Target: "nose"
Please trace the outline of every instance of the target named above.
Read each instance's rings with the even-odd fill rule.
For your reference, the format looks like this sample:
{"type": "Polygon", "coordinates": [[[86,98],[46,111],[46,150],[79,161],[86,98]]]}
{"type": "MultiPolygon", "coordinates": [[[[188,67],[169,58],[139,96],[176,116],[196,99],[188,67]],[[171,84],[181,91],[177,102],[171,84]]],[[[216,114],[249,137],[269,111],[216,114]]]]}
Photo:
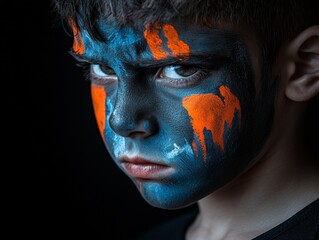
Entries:
{"type": "Polygon", "coordinates": [[[137,116],[129,116],[128,112],[124,113],[123,111],[121,115],[121,112],[118,110],[114,110],[110,117],[110,126],[114,132],[124,137],[138,138],[138,137],[142,138],[146,138],[156,133],[158,128],[157,125],[156,121],[153,117],[149,117],[138,114],[135,115],[137,116]]]}
{"type": "Polygon", "coordinates": [[[110,126],[113,131],[118,134],[124,137],[137,138],[146,138],[155,134],[158,130],[158,124],[157,119],[154,115],[153,109],[154,105],[149,98],[139,95],[141,96],[135,98],[131,97],[123,97],[123,95],[117,98],[113,111],[110,116],[109,121],[110,126]]]}

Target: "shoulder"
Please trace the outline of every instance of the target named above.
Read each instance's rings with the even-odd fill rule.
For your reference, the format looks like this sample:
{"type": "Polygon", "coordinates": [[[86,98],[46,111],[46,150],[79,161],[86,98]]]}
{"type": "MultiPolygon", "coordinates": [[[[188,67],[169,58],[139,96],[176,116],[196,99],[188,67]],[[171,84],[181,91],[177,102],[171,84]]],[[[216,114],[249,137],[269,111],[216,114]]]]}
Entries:
{"type": "Polygon", "coordinates": [[[319,198],[298,212],[290,218],[269,231],[268,231],[253,240],[319,240],[319,198]]]}

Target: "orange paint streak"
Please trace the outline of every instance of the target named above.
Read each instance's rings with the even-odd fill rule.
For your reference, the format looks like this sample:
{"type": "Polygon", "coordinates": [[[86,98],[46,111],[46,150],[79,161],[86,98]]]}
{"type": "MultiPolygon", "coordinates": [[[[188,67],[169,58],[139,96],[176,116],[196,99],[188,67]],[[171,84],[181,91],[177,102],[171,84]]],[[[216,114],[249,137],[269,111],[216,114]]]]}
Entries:
{"type": "Polygon", "coordinates": [[[175,56],[181,56],[181,55],[185,56],[189,56],[190,51],[190,47],[186,43],[179,39],[179,36],[177,32],[173,26],[169,24],[164,24],[166,25],[163,25],[164,34],[168,41],[168,48],[173,52],[171,53],[175,56]]]}
{"type": "Polygon", "coordinates": [[[198,157],[198,151],[197,146],[195,140],[192,141],[192,146],[193,150],[195,153],[196,157],[198,157]]]}
{"type": "Polygon", "coordinates": [[[146,24],[146,29],[144,32],[144,38],[145,38],[152,53],[155,59],[158,60],[165,58],[168,56],[168,52],[167,54],[162,47],[162,40],[159,36],[160,25],[154,25],[151,29],[151,25],[150,24],[146,24]]]}
{"type": "Polygon", "coordinates": [[[221,94],[224,98],[225,108],[225,120],[228,126],[228,128],[231,128],[232,126],[232,121],[234,117],[235,111],[238,110],[238,115],[240,120],[241,116],[241,109],[240,104],[238,98],[234,95],[232,93],[229,88],[228,88],[225,86],[221,86],[219,89],[221,94]]]}
{"type": "Polygon", "coordinates": [[[72,28],[73,33],[74,37],[73,45],[72,47],[74,52],[78,54],[84,54],[85,50],[85,49],[81,34],[75,23],[71,18],[69,21],[72,28]]]}
{"type": "Polygon", "coordinates": [[[105,141],[104,133],[106,122],[106,98],[107,96],[103,86],[97,86],[99,85],[92,84],[91,87],[91,94],[93,105],[95,116],[100,133],[104,141],[105,141]]]}
{"type": "MultiPolygon", "coordinates": [[[[224,141],[223,137],[224,131],[224,126],[227,122],[228,128],[232,128],[232,122],[235,115],[236,109],[238,112],[239,120],[241,117],[241,109],[239,101],[237,97],[233,95],[229,88],[225,86],[221,86],[219,90],[224,99],[222,100],[219,96],[212,94],[198,94],[189,96],[184,98],[182,103],[183,107],[187,110],[196,136],[203,152],[205,161],[207,157],[207,152],[206,148],[204,130],[207,130],[211,132],[213,141],[216,144],[224,151],[224,141]]],[[[197,149],[193,145],[193,149],[197,156],[197,149]]]]}

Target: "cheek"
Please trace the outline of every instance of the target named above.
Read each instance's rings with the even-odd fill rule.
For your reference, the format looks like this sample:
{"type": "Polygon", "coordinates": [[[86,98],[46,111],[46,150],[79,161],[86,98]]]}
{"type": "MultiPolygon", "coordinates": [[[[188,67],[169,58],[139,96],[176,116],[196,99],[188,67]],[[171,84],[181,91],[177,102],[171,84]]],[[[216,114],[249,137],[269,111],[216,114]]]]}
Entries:
{"type": "Polygon", "coordinates": [[[206,141],[205,136],[205,131],[207,131],[211,134],[213,141],[218,147],[219,149],[224,150],[225,146],[224,139],[225,124],[230,130],[232,127],[232,123],[236,113],[240,121],[241,115],[241,107],[238,98],[225,86],[221,86],[219,89],[222,99],[218,96],[213,94],[198,94],[189,96],[184,98],[182,103],[184,108],[187,110],[194,133],[194,138],[192,145],[194,151],[198,157],[199,148],[202,151],[204,160],[206,161],[207,157],[206,141]]]}
{"type": "Polygon", "coordinates": [[[91,87],[91,94],[92,100],[95,116],[100,133],[104,141],[105,141],[104,133],[106,124],[106,100],[107,96],[104,87],[95,85],[96,84],[92,84],[91,87]]]}

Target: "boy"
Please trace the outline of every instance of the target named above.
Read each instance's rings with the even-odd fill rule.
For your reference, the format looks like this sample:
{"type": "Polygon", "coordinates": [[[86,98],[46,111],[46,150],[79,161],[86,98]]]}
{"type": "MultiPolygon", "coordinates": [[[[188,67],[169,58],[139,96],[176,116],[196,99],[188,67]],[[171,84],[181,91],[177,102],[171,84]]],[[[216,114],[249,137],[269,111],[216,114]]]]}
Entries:
{"type": "Polygon", "coordinates": [[[306,111],[309,104],[319,93],[319,13],[318,1],[285,0],[279,1],[246,0],[174,1],[114,1],[110,0],[90,1],[55,1],[55,6],[62,19],[68,22],[74,36],[74,42],[71,53],[87,70],[90,80],[93,105],[98,126],[107,149],[117,165],[134,182],[144,199],[152,206],[165,209],[179,209],[198,202],[199,210],[196,216],[180,219],[149,232],[142,239],[318,239],[319,230],[319,176],[318,157],[308,150],[304,133],[306,111]]]}

